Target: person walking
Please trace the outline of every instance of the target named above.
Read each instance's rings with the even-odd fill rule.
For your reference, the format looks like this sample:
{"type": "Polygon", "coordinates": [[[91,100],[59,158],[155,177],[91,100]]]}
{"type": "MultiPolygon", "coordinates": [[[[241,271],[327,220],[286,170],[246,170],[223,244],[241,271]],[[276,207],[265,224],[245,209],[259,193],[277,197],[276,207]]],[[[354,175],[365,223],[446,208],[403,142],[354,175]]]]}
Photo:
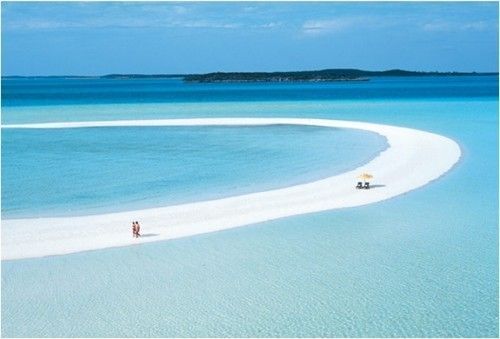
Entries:
{"type": "Polygon", "coordinates": [[[137,234],[137,230],[136,223],[134,220],[132,223],[132,233],[134,238],[138,236],[136,236],[137,234]]]}
{"type": "Polygon", "coordinates": [[[137,238],[141,236],[140,233],[140,226],[138,222],[139,221],[135,221],[136,229],[136,236],[137,238]]]}

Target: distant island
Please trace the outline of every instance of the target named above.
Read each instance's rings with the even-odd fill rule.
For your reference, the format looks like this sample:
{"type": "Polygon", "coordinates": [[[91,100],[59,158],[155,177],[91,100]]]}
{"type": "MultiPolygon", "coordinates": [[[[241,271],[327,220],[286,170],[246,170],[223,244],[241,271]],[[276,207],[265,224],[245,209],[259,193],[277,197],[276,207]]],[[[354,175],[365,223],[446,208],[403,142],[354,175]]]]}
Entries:
{"type": "Polygon", "coordinates": [[[16,75],[10,76],[2,76],[3,79],[9,79],[32,78],[52,78],[63,79],[61,78],[70,79],[81,79],[79,78],[88,79],[151,79],[174,78],[180,78],[182,79],[187,75],[183,74],[109,74],[105,75],[97,75],[93,76],[85,75],[56,75],[34,76],[20,76],[16,75]]]}
{"type": "Polygon", "coordinates": [[[217,82],[321,82],[344,81],[367,81],[371,77],[392,76],[390,77],[401,76],[459,76],[482,75],[498,75],[498,73],[455,72],[421,72],[401,70],[397,69],[384,71],[368,71],[356,69],[324,69],[326,70],[310,71],[274,72],[219,72],[203,74],[186,75],[183,81],[190,82],[210,83],[217,82]]]}
{"type": "Polygon", "coordinates": [[[308,71],[270,72],[217,72],[202,74],[110,74],[98,76],[80,76],[76,75],[60,76],[2,76],[2,79],[31,78],[69,78],[73,79],[80,78],[107,79],[161,79],[174,78],[181,79],[186,82],[208,83],[229,82],[324,82],[347,81],[368,81],[372,77],[403,77],[426,76],[471,76],[498,75],[498,72],[426,72],[401,70],[397,69],[382,71],[370,71],[355,69],[324,69],[326,70],[308,71]]]}
{"type": "Polygon", "coordinates": [[[106,75],[100,76],[100,78],[117,79],[123,79],[127,78],[136,79],[134,78],[143,79],[147,79],[152,78],[156,79],[167,78],[185,78],[186,74],[110,74],[106,75]]]}

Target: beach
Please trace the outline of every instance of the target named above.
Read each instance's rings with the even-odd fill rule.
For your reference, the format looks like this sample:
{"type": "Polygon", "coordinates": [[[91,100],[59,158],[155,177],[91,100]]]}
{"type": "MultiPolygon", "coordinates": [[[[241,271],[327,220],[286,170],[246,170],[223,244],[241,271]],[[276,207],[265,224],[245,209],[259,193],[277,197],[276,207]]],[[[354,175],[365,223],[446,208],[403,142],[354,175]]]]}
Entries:
{"type": "Polygon", "coordinates": [[[1,337],[96,338],[499,338],[499,140],[498,3],[477,3],[251,2],[65,3],[8,1],[2,4],[1,165],[1,292],[1,337]]]}
{"type": "Polygon", "coordinates": [[[360,206],[388,199],[405,193],[425,185],[443,175],[457,163],[461,154],[460,148],[456,142],[443,136],[419,130],[394,126],[341,120],[283,118],[209,118],[205,119],[179,119],[77,122],[6,125],[2,128],[72,128],[142,126],[251,126],[274,125],[299,125],[357,129],[378,133],[387,139],[389,148],[365,165],[345,173],[310,183],[279,189],[208,201],[115,213],[74,217],[11,219],[3,221],[2,246],[2,259],[7,260],[39,257],[64,254],[171,239],[224,230],[290,216],[341,208],[360,206]],[[357,175],[365,172],[371,173],[375,176],[370,190],[356,190],[357,175]],[[134,220],[140,220],[144,236],[138,240],[130,237],[129,224],[134,220]]]}
{"type": "Polygon", "coordinates": [[[368,82],[288,84],[185,84],[178,80],[35,79],[6,80],[2,110],[2,336],[87,337],[227,337],[367,337],[461,337],[496,337],[498,330],[498,235],[498,77],[412,78],[374,79],[368,82]],[[372,173],[371,190],[354,189],[362,172],[372,173]],[[132,239],[131,222],[140,221],[143,238],[132,239]],[[337,127],[316,127],[302,124],[333,121],[337,127]],[[221,118],[218,123],[239,123],[233,126],[215,125],[204,118],[221,118]],[[449,149],[461,152],[454,166],[449,149]],[[178,126],[148,126],[167,122],[178,126]],[[53,248],[52,255],[39,250],[53,248]]]}

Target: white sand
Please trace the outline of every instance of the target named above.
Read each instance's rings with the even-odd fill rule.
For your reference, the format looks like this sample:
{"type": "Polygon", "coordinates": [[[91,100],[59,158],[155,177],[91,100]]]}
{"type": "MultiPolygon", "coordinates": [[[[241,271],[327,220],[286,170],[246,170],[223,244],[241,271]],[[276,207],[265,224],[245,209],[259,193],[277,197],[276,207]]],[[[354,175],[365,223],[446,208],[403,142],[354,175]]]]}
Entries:
{"type": "Polygon", "coordinates": [[[90,216],[2,220],[2,260],[49,256],[170,239],[223,230],[288,216],[368,204],[388,199],[425,185],[443,175],[459,160],[461,153],[457,143],[446,137],[418,130],[385,125],[357,122],[315,119],[271,118],[215,118],[209,119],[149,120],[127,121],[56,123],[16,125],[5,125],[1,128],[69,128],[111,126],[195,126],[218,125],[265,125],[276,124],[305,125],[366,130],[375,132],[387,138],[389,148],[367,164],[348,172],[310,183],[279,189],[202,202],[172,206],[90,216]],[[358,175],[366,171],[374,175],[372,185],[381,185],[369,190],[358,190],[354,188],[358,175]],[[135,240],[131,236],[131,223],[134,219],[140,221],[143,234],[156,234],[135,240]]]}

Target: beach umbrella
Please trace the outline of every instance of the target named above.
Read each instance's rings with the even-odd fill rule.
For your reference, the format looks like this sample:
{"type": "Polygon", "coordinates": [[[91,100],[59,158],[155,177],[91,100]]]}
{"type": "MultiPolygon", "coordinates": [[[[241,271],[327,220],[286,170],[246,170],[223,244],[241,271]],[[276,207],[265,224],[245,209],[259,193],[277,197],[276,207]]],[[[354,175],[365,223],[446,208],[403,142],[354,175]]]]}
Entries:
{"type": "Polygon", "coordinates": [[[363,180],[367,181],[373,178],[373,175],[372,175],[368,173],[364,173],[360,175],[357,177],[363,180]]]}

